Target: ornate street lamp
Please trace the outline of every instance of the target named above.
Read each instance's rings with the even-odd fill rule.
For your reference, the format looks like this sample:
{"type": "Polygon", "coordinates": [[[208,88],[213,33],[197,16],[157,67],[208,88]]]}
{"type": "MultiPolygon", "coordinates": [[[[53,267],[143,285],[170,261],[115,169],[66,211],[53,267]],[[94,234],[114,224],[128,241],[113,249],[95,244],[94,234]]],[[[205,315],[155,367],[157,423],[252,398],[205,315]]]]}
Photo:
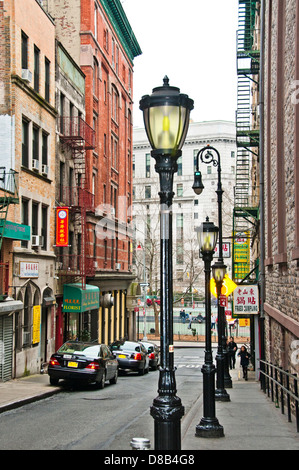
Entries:
{"type": "Polygon", "coordinates": [[[212,267],[213,278],[215,279],[217,295],[218,313],[218,348],[216,357],[217,365],[217,379],[216,384],[215,399],[219,401],[230,401],[230,397],[225,388],[225,383],[224,379],[225,375],[225,362],[224,347],[225,331],[225,313],[224,309],[220,304],[220,300],[221,290],[225,274],[226,274],[226,267],[223,263],[223,259],[219,259],[212,267]]]}
{"type": "MultiPolygon", "coordinates": [[[[224,387],[232,388],[232,381],[229,373],[225,329],[226,321],[225,312],[225,308],[221,306],[218,298],[218,347],[216,359],[217,367],[217,381],[216,400],[225,401],[230,401],[230,398],[224,387]]],[[[211,164],[215,167],[217,167],[218,179],[218,183],[216,192],[217,196],[218,208],[219,240],[219,262],[223,263],[223,248],[222,225],[222,198],[223,192],[221,178],[221,160],[220,155],[217,149],[209,145],[208,145],[197,152],[196,163],[196,170],[194,176],[194,182],[193,189],[196,194],[201,194],[203,187],[200,176],[200,184],[198,175],[199,171],[199,157],[202,163],[211,164]]]]}
{"type": "Polygon", "coordinates": [[[176,396],[176,387],[174,361],[173,330],[173,300],[172,235],[172,212],[171,208],[173,199],[173,177],[178,168],[177,160],[182,154],[181,150],[188,132],[190,112],[193,108],[193,101],[186,94],[180,94],[180,89],[169,85],[169,79],[165,76],[163,86],[153,89],[152,95],[143,96],[140,102],[140,108],[143,112],[145,128],[152,150],[151,155],[156,161],[155,169],[159,175],[160,181],[160,228],[161,250],[160,268],[161,272],[161,297],[160,312],[161,334],[161,361],[158,390],[158,395],[154,400],[151,409],[151,414],[155,421],[155,450],[181,450],[181,430],[180,421],[184,413],[184,408],[179,397],[176,396]]]}
{"type": "Polygon", "coordinates": [[[216,438],[224,436],[223,428],[219,423],[215,413],[215,376],[216,370],[213,362],[211,336],[211,295],[210,290],[211,264],[217,240],[219,230],[208,218],[201,226],[196,228],[200,252],[204,261],[205,279],[205,355],[204,364],[202,368],[203,378],[203,411],[204,415],[199,423],[196,427],[196,436],[201,437],[216,438]]]}

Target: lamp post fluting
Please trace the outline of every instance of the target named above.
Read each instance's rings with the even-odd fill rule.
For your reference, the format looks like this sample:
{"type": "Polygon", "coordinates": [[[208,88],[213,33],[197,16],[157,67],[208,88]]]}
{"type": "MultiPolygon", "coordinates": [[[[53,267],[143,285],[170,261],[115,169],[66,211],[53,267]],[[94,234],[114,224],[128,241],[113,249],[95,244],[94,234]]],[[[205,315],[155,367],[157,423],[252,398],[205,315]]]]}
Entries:
{"type": "Polygon", "coordinates": [[[181,419],[184,414],[184,408],[179,397],[177,396],[174,361],[173,330],[173,277],[172,254],[172,203],[174,194],[173,189],[173,177],[178,168],[177,160],[182,154],[181,149],[185,140],[188,129],[190,112],[193,108],[193,101],[187,95],[181,94],[179,88],[169,86],[169,78],[165,76],[163,86],[154,88],[152,95],[143,96],[140,102],[140,108],[143,112],[145,128],[152,150],[151,155],[156,160],[155,169],[159,175],[160,187],[160,242],[161,246],[160,253],[160,319],[161,357],[159,373],[158,395],[154,400],[150,412],[155,421],[155,450],[181,450],[181,419]]]}
{"type": "MultiPolygon", "coordinates": [[[[226,320],[225,313],[225,307],[221,306],[219,296],[217,293],[218,319],[218,345],[216,358],[217,368],[217,379],[216,400],[223,401],[230,401],[230,397],[225,388],[232,388],[232,381],[228,369],[228,361],[225,331],[226,320]]],[[[194,177],[194,182],[193,189],[196,194],[200,194],[204,188],[201,179],[198,175],[199,171],[199,157],[202,163],[211,164],[217,168],[218,181],[216,193],[217,194],[218,212],[219,238],[219,262],[223,264],[223,248],[222,199],[223,193],[221,177],[221,161],[220,154],[217,149],[209,145],[208,145],[199,150],[196,159],[196,171],[194,177]]]]}
{"type": "Polygon", "coordinates": [[[205,352],[204,363],[202,368],[203,378],[203,416],[200,422],[196,427],[196,437],[216,438],[224,436],[224,431],[216,416],[215,405],[215,376],[216,370],[213,361],[211,335],[211,295],[210,290],[211,268],[211,264],[217,240],[218,228],[207,219],[200,227],[196,227],[200,251],[204,262],[205,280],[205,352]]]}

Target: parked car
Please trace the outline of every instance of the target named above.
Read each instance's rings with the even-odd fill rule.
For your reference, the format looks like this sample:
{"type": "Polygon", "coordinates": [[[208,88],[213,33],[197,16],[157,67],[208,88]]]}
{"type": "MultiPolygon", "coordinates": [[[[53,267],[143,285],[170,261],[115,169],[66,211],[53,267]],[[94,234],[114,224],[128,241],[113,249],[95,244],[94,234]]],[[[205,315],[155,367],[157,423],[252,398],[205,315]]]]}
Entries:
{"type": "Polygon", "coordinates": [[[146,349],[148,353],[149,357],[149,365],[152,370],[156,370],[160,364],[160,350],[157,345],[154,344],[146,341],[140,341],[141,343],[146,349]]]}
{"type": "Polygon", "coordinates": [[[119,368],[123,370],[127,370],[125,369],[136,371],[141,375],[149,371],[149,358],[148,353],[145,347],[139,342],[129,341],[125,341],[124,343],[116,342],[118,343],[113,343],[110,347],[118,362],[119,368]]]}
{"type": "Polygon", "coordinates": [[[49,362],[48,369],[49,380],[52,385],[57,385],[60,379],[90,383],[96,383],[100,388],[104,388],[106,380],[109,380],[111,384],[116,384],[118,376],[118,363],[110,350],[106,345],[95,343],[68,341],[61,346],[55,354],[53,354],[49,362]]]}

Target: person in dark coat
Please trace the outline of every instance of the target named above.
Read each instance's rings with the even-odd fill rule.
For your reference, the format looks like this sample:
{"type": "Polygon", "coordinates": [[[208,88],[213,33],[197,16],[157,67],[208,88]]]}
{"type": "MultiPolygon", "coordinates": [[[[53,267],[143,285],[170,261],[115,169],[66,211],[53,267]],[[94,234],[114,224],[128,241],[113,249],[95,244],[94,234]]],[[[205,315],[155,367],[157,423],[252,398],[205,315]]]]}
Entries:
{"type": "Polygon", "coordinates": [[[237,349],[237,344],[234,342],[233,337],[230,337],[230,339],[227,345],[228,356],[229,360],[229,365],[230,369],[235,368],[236,355],[237,349]]]}
{"type": "Polygon", "coordinates": [[[243,377],[247,382],[248,378],[248,367],[249,363],[250,353],[248,353],[247,348],[243,345],[241,348],[239,354],[238,352],[238,356],[240,356],[240,363],[243,369],[243,377]]]}

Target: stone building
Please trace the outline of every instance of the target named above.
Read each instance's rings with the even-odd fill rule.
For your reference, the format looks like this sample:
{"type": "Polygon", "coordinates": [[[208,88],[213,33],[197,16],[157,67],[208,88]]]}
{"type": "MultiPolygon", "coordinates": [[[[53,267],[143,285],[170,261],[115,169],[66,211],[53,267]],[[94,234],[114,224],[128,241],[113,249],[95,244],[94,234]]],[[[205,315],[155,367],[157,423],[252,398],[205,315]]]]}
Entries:
{"type": "MultiPolygon", "coordinates": [[[[226,121],[210,121],[205,122],[190,122],[188,133],[182,150],[183,154],[178,161],[178,171],[174,177],[173,228],[173,245],[174,249],[173,260],[173,281],[174,291],[181,294],[188,292],[204,295],[204,288],[203,263],[199,259],[199,251],[195,228],[205,221],[207,216],[218,226],[218,208],[216,191],[218,178],[217,169],[212,163],[206,164],[199,159],[199,169],[202,174],[202,180],[205,188],[200,196],[196,195],[192,189],[196,167],[196,157],[200,149],[209,144],[217,149],[220,155],[222,187],[224,191],[222,208],[223,212],[223,241],[228,251],[224,252],[228,272],[231,276],[231,258],[232,214],[234,199],[234,184],[236,160],[236,150],[235,123],[226,121]]],[[[138,279],[149,283],[151,291],[155,292],[159,289],[160,267],[159,250],[160,246],[159,205],[159,180],[158,175],[155,171],[155,162],[151,155],[151,149],[144,128],[134,128],[133,160],[134,182],[134,204],[135,248],[140,245],[143,250],[137,251],[135,257],[138,279]],[[144,263],[147,269],[144,275],[144,263]]]]}
{"type": "Polygon", "coordinates": [[[265,320],[266,359],[276,364],[281,365],[292,372],[299,372],[298,360],[299,338],[299,311],[298,307],[299,291],[299,181],[298,177],[299,165],[299,102],[298,98],[299,62],[299,0],[274,0],[265,2],[264,67],[264,126],[263,130],[264,140],[263,156],[264,160],[265,238],[265,300],[264,304],[265,320]]]}
{"type": "Polygon", "coordinates": [[[9,296],[22,304],[22,309],[13,308],[4,328],[9,324],[11,345],[4,345],[6,362],[10,357],[11,368],[6,378],[16,377],[25,374],[38,372],[55,349],[54,249],[55,161],[55,129],[56,121],[55,98],[55,26],[53,20],[36,0],[27,0],[25,9],[23,0],[0,1],[1,37],[0,74],[1,106],[0,110],[2,187],[10,197],[8,213],[1,212],[2,226],[5,230],[1,238],[2,247],[0,260],[9,264],[9,296]],[[7,182],[6,176],[14,173],[16,184],[14,188],[5,186],[7,182]],[[12,229],[19,235],[11,236],[12,229]],[[17,198],[12,198],[13,192],[17,198]]]}

